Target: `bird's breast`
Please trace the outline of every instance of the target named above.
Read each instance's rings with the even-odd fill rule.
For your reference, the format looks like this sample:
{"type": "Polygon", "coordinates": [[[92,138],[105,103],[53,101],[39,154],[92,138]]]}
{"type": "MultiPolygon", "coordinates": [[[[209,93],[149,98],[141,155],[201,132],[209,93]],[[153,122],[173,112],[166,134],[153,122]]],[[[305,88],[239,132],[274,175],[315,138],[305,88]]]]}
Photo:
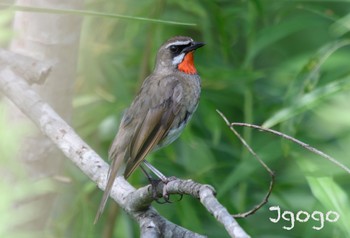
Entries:
{"type": "Polygon", "coordinates": [[[183,92],[182,97],[180,101],[181,107],[172,125],[167,134],[162,141],[158,144],[157,149],[168,145],[174,141],[178,138],[185,127],[190,120],[193,114],[197,108],[199,101],[201,88],[200,87],[200,79],[198,75],[192,75],[187,78],[182,78],[181,85],[182,83],[183,92]]]}

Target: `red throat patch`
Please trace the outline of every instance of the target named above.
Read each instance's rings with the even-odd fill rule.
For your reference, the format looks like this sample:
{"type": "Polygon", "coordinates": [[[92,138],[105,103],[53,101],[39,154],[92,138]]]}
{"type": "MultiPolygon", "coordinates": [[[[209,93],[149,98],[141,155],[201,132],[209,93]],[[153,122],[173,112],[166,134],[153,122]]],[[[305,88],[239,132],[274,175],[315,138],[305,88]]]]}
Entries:
{"type": "Polygon", "coordinates": [[[187,74],[196,74],[197,72],[197,71],[194,65],[193,51],[192,51],[188,53],[187,53],[184,58],[182,62],[178,65],[178,69],[183,72],[187,74]]]}

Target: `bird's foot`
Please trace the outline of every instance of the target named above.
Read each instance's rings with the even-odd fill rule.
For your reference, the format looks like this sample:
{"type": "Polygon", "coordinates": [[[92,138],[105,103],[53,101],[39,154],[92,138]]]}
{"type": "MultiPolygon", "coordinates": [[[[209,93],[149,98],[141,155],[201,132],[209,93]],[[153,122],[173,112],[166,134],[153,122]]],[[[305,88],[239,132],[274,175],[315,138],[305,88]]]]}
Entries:
{"type": "Polygon", "coordinates": [[[149,180],[151,186],[152,192],[152,196],[154,200],[158,202],[158,201],[161,197],[157,191],[157,189],[160,183],[162,183],[162,180],[158,179],[149,178],[148,180],[149,180]]]}
{"type": "MultiPolygon", "coordinates": [[[[162,179],[151,179],[149,180],[151,184],[152,190],[152,195],[155,201],[159,204],[171,203],[175,201],[170,201],[170,195],[167,190],[167,186],[166,185],[171,181],[173,181],[177,179],[176,177],[172,176],[161,180],[162,179]],[[162,194],[160,197],[157,189],[161,182],[162,184],[162,194]]],[[[180,198],[177,200],[175,202],[181,200],[183,196],[183,194],[180,194],[180,198]]]]}

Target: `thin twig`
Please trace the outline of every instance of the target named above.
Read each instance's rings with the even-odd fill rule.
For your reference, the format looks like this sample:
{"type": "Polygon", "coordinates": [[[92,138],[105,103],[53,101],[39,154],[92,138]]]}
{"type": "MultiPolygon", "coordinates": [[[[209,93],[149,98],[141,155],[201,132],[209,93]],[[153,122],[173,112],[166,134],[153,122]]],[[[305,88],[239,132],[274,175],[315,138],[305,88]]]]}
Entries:
{"type": "Polygon", "coordinates": [[[251,124],[234,122],[229,125],[234,126],[241,126],[248,127],[271,133],[293,142],[310,151],[311,152],[316,154],[328,160],[344,170],[348,173],[350,174],[350,169],[345,165],[341,163],[332,157],[317,149],[303,142],[283,133],[274,130],[251,124]]]}
{"type": "Polygon", "coordinates": [[[274,173],[264,162],[254,151],[242,137],[233,127],[232,123],[230,123],[226,117],[218,110],[216,110],[222,118],[223,118],[227,125],[230,129],[239,139],[242,143],[254,157],[266,170],[269,174],[271,178],[271,179],[268,191],[264,198],[260,203],[250,210],[246,212],[237,214],[234,214],[233,217],[239,218],[243,218],[253,214],[269,201],[268,200],[268,199],[271,194],[274,184],[275,180],[275,176],[274,173]]]}
{"type": "MultiPolygon", "coordinates": [[[[260,126],[247,123],[243,123],[237,122],[230,123],[226,117],[218,110],[216,110],[230,128],[235,134],[254,156],[264,167],[270,174],[272,179],[270,183],[270,187],[267,195],[263,201],[253,209],[254,212],[267,202],[267,199],[270,195],[273,187],[274,179],[274,175],[272,171],[267,167],[255,153],[247,144],[241,136],[234,130],[233,126],[242,126],[251,128],[270,133],[279,136],[292,142],[326,159],[350,174],[350,169],[345,165],[341,163],[332,157],[321,151],[301,141],[283,133],[268,128],[264,128],[260,126]]],[[[245,217],[253,213],[248,212],[236,215],[233,216],[237,217],[245,217]]]]}

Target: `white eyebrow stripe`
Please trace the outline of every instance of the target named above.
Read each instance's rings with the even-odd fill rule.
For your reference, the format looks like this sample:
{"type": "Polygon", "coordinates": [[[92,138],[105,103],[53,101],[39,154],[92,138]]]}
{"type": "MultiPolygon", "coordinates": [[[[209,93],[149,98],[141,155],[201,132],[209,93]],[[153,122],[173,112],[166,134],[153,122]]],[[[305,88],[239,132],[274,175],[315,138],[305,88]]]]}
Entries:
{"type": "Polygon", "coordinates": [[[178,41],[172,42],[165,46],[167,47],[164,48],[167,48],[171,46],[172,45],[186,45],[192,42],[192,40],[189,40],[185,41],[178,41]]]}

